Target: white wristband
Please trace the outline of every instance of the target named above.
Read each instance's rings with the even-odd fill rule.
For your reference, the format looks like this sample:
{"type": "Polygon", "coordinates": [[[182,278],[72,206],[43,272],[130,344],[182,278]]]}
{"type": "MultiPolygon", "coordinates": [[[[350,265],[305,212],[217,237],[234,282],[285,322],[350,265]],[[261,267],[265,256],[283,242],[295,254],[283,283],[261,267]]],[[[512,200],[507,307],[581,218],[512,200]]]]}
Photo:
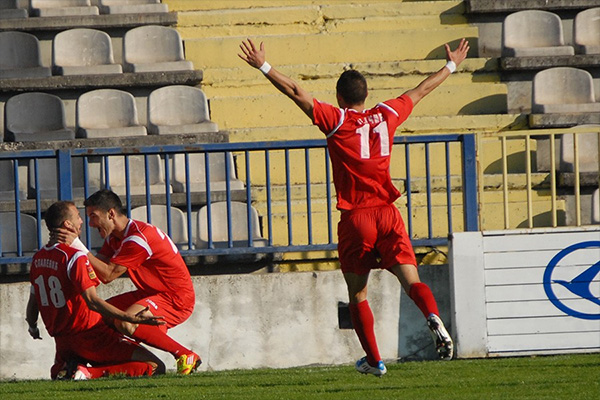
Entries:
{"type": "Polygon", "coordinates": [[[271,69],[272,68],[270,64],[266,61],[265,61],[261,67],[259,69],[262,73],[266,75],[271,69]]]}
{"type": "Polygon", "coordinates": [[[445,66],[450,72],[451,73],[455,72],[457,67],[455,62],[453,61],[448,61],[446,65],[445,66]]]}
{"type": "Polygon", "coordinates": [[[70,246],[85,253],[86,255],[90,252],[89,251],[86,246],[82,243],[80,239],[77,237],[71,244],[70,246]]]}

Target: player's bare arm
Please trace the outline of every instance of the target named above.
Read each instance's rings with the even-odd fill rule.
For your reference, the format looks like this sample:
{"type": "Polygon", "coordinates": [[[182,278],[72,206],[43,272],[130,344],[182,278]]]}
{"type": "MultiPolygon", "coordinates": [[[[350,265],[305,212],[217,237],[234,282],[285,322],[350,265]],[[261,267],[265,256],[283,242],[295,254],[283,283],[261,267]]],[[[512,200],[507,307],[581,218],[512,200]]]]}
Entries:
{"type": "Polygon", "coordinates": [[[103,283],[109,283],[124,274],[127,270],[127,268],[121,265],[116,264],[109,261],[105,261],[95,256],[91,252],[87,254],[92,266],[98,277],[103,283]]]}
{"type": "Polygon", "coordinates": [[[93,286],[83,291],[82,296],[90,309],[99,313],[105,317],[117,319],[135,324],[160,325],[165,325],[164,317],[160,316],[154,316],[150,313],[146,313],[147,309],[145,309],[135,314],[131,314],[121,310],[112,305],[101,298],[97,294],[96,288],[93,286]]]}
{"type": "Polygon", "coordinates": [[[28,331],[30,335],[33,339],[42,339],[38,328],[37,324],[39,313],[37,302],[34,294],[30,292],[30,295],[26,309],[26,320],[28,324],[28,331]]]}
{"type": "MultiPolygon", "coordinates": [[[[420,100],[430,93],[442,83],[450,76],[451,70],[445,66],[437,72],[427,78],[416,87],[404,93],[409,96],[413,102],[413,106],[417,104],[420,100]]],[[[468,41],[463,38],[455,50],[451,51],[450,46],[445,43],[446,57],[447,61],[452,62],[456,68],[466,57],[470,47],[468,41]]]]}
{"type": "Polygon", "coordinates": [[[245,61],[251,66],[257,69],[263,68],[263,72],[269,81],[280,91],[294,101],[299,108],[313,121],[313,99],[312,95],[299,86],[294,80],[278,71],[274,67],[267,68],[264,45],[262,41],[257,49],[253,40],[249,39],[240,43],[240,48],[243,54],[237,54],[241,59],[245,61]]]}

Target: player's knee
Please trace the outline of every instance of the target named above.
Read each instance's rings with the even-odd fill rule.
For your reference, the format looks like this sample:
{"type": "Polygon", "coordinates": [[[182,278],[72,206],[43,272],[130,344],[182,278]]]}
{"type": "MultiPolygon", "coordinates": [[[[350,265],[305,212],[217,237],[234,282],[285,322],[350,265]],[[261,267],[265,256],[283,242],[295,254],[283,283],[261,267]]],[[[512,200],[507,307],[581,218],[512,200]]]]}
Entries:
{"type": "Polygon", "coordinates": [[[153,374],[151,375],[161,375],[166,373],[166,367],[164,363],[162,361],[158,360],[154,362],[149,363],[153,366],[153,374]]]}
{"type": "Polygon", "coordinates": [[[115,326],[118,331],[128,336],[133,336],[134,333],[137,327],[137,325],[124,321],[119,320],[115,320],[115,326]]]}

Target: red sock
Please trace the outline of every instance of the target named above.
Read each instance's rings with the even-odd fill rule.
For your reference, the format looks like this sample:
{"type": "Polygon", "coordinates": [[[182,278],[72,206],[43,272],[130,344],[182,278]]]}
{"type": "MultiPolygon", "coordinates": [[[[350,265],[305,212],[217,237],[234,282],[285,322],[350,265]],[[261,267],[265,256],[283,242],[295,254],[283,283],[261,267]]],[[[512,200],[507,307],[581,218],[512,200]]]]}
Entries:
{"type": "Polygon", "coordinates": [[[363,348],[366,353],[367,360],[370,365],[375,366],[381,360],[374,332],[374,319],[372,311],[367,300],[365,300],[357,304],[350,304],[349,306],[352,322],[356,333],[363,348]]]}
{"type": "Polygon", "coordinates": [[[419,283],[412,284],[409,292],[409,296],[419,308],[426,318],[431,314],[439,315],[438,307],[436,301],[430,288],[424,283],[418,282],[419,283]]]}
{"type": "Polygon", "coordinates": [[[145,362],[135,361],[125,363],[107,366],[91,367],[87,367],[87,369],[91,375],[91,379],[93,379],[120,374],[124,374],[129,377],[148,376],[153,375],[153,369],[151,365],[145,362]]]}
{"type": "Polygon", "coordinates": [[[162,330],[157,326],[153,326],[140,324],[134,332],[133,337],[138,340],[151,346],[170,353],[177,359],[182,354],[191,353],[191,350],[187,349],[171,338],[162,330]]]}

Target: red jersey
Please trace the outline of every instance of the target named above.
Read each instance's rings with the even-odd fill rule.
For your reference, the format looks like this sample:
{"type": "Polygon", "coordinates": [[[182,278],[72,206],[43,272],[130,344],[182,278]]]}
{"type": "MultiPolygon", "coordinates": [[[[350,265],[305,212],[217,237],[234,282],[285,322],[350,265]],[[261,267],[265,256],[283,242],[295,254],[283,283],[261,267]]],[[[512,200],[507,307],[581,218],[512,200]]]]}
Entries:
{"type": "Polygon", "coordinates": [[[100,314],[89,309],[81,293],[93,286],[97,286],[99,282],[86,254],[65,244],[54,244],[56,245],[42,247],[33,257],[30,272],[31,289],[36,298],[40,313],[49,334],[54,337],[72,334],[88,330],[103,320],[100,314]]]}
{"type": "Polygon", "coordinates": [[[360,112],[350,109],[342,109],[315,99],[313,113],[314,122],[327,137],[327,143],[333,170],[333,177],[337,198],[337,209],[346,210],[391,204],[401,195],[392,182],[390,174],[390,158],[395,130],[409,115],[413,108],[412,100],[406,94],[397,98],[380,103],[373,108],[360,112]]]}
{"type": "Polygon", "coordinates": [[[172,298],[175,306],[180,309],[192,307],[195,303],[195,296],[190,274],[186,265],[181,256],[177,247],[168,236],[156,227],[147,223],[130,219],[126,228],[122,241],[113,235],[109,235],[99,253],[114,263],[127,268],[129,276],[136,287],[141,291],[149,295],[164,293],[172,298]]]}

